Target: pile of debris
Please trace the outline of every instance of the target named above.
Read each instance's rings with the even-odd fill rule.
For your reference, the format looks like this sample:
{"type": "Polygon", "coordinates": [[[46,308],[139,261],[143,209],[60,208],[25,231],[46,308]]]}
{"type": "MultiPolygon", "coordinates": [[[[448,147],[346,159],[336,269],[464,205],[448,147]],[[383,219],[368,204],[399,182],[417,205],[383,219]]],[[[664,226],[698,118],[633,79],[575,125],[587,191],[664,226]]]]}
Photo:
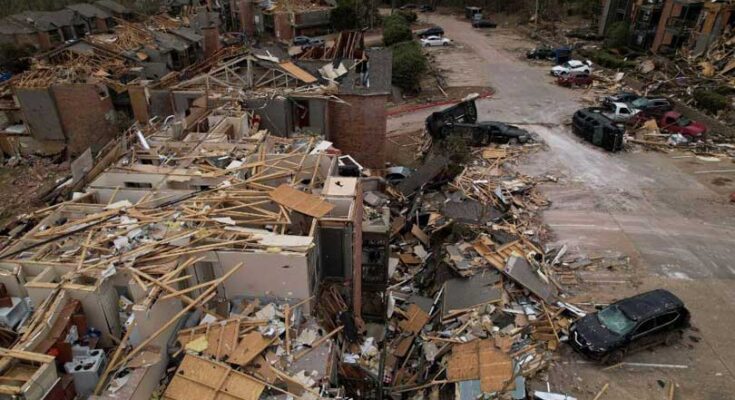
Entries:
{"type": "Polygon", "coordinates": [[[392,231],[391,282],[388,292],[388,324],[381,337],[368,337],[357,353],[344,356],[370,374],[381,377],[392,393],[425,392],[437,394],[451,388],[463,398],[475,398],[483,393],[508,393],[515,399],[526,399],[525,382],[548,366],[554,351],[567,336],[569,327],[574,318],[585,313],[564,301],[564,293],[552,267],[564,254],[557,251],[544,251],[542,244],[548,235],[538,219],[538,212],[549,204],[536,190],[538,180],[512,171],[512,163],[524,154],[539,148],[538,144],[522,145],[494,145],[474,151],[472,160],[454,177],[447,176],[447,160],[438,155],[397,186],[394,194],[392,231]],[[375,342],[382,342],[388,353],[382,364],[375,342]]]}

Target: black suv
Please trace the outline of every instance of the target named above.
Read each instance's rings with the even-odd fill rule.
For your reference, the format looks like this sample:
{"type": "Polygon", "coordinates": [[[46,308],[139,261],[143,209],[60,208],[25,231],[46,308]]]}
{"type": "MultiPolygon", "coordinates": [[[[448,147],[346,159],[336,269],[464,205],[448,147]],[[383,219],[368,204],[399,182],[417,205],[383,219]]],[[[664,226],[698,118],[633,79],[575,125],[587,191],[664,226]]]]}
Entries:
{"type": "Polygon", "coordinates": [[[633,100],[629,103],[631,107],[642,111],[646,116],[651,117],[659,118],[669,111],[672,111],[674,107],[671,101],[664,97],[640,97],[640,98],[633,100]]]}
{"type": "Polygon", "coordinates": [[[572,121],[573,132],[587,141],[608,151],[615,152],[619,151],[623,149],[623,139],[625,132],[624,126],[609,119],[603,113],[604,109],[592,107],[578,110],[573,116],[572,121]]]}
{"type": "Polygon", "coordinates": [[[534,136],[527,131],[516,126],[496,121],[478,121],[476,104],[474,99],[469,99],[437,112],[432,113],[426,120],[426,129],[432,137],[438,141],[442,141],[450,137],[461,137],[474,146],[483,146],[492,142],[501,143],[525,143],[535,140],[534,136]]]}
{"type": "Polygon", "coordinates": [[[442,36],[444,35],[444,31],[441,27],[437,26],[433,26],[417,33],[418,38],[422,38],[432,36],[442,36]]]}
{"type": "Polygon", "coordinates": [[[591,358],[607,364],[616,364],[621,362],[626,353],[651,347],[660,344],[671,345],[681,338],[683,330],[689,327],[690,314],[680,299],[670,292],[662,289],[658,289],[628,298],[612,304],[596,313],[589,314],[571,325],[569,342],[574,349],[591,358]]]}

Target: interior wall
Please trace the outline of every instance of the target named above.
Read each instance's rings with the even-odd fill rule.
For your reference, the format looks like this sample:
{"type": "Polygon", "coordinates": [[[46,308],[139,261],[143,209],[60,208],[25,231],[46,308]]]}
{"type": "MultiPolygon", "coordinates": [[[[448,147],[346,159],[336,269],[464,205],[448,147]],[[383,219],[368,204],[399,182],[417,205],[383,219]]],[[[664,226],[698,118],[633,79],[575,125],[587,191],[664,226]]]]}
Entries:
{"type": "Polygon", "coordinates": [[[269,296],[299,300],[308,298],[311,294],[311,289],[309,283],[309,264],[307,254],[282,252],[278,253],[252,253],[229,251],[219,251],[210,253],[205,261],[218,261],[214,268],[215,274],[218,278],[242,261],[243,266],[223,283],[226,298],[232,298],[236,296],[256,297],[269,296]]]}

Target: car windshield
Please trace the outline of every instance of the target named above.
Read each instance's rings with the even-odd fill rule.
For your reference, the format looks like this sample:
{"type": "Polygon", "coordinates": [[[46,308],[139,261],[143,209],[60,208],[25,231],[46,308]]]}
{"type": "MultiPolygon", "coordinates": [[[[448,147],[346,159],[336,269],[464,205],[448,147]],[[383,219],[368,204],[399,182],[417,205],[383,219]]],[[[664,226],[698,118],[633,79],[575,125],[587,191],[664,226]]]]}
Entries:
{"type": "Polygon", "coordinates": [[[607,329],[619,335],[623,335],[631,331],[635,327],[635,322],[627,317],[617,306],[610,306],[598,312],[597,316],[600,323],[607,329]]]}
{"type": "Polygon", "coordinates": [[[691,122],[692,121],[684,117],[680,117],[677,121],[677,125],[681,127],[685,127],[689,125],[690,125],[691,122]]]}
{"type": "Polygon", "coordinates": [[[638,108],[643,107],[647,105],[647,99],[643,98],[640,98],[633,101],[632,104],[635,107],[633,108],[638,108]]]}

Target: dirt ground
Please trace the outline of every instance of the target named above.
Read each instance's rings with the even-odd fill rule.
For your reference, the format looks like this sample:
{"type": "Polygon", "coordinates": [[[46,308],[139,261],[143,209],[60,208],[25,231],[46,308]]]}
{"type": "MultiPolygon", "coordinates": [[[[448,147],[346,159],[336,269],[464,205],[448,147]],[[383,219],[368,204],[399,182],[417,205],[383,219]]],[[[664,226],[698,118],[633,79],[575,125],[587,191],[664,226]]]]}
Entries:
{"type": "MultiPolygon", "coordinates": [[[[609,154],[576,138],[566,124],[575,109],[583,107],[582,92],[558,87],[548,78],[549,65],[527,62],[520,57],[521,51],[535,46],[511,28],[502,25],[496,30],[474,30],[467,22],[453,16],[428,14],[420,17],[444,27],[446,35],[456,42],[458,50],[472,53],[466,60],[456,61],[462,55],[436,57],[437,68],[447,72],[459,64],[462,72],[450,79],[459,86],[482,81],[497,90],[492,97],[478,101],[480,119],[518,123],[535,132],[547,143],[548,150],[531,155],[519,168],[529,175],[555,175],[560,181],[541,187],[553,204],[544,214],[544,220],[552,229],[556,242],[566,244],[572,253],[591,255],[613,253],[629,255],[635,269],[628,271],[600,271],[595,281],[573,289],[591,300],[604,303],[631,294],[658,287],[667,288],[680,296],[691,310],[693,328],[679,345],[632,354],[626,361],[673,365],[667,368],[631,367],[605,369],[582,358],[563,345],[550,372],[528,384],[533,388],[566,393],[581,399],[592,399],[606,382],[610,386],[601,399],[665,399],[665,383],[676,382],[676,399],[733,399],[735,394],[735,319],[730,318],[735,305],[735,265],[735,205],[729,203],[729,194],[735,191],[735,174],[722,174],[703,171],[734,169],[730,161],[711,162],[698,159],[693,154],[638,151],[609,154]]],[[[393,154],[411,154],[412,132],[420,131],[424,118],[437,109],[427,109],[390,118],[388,124],[393,154]]]]}
{"type": "Polygon", "coordinates": [[[44,158],[32,156],[22,160],[18,165],[6,164],[0,167],[0,188],[4,188],[0,192],[0,228],[16,216],[42,207],[43,203],[39,198],[44,193],[54,187],[57,180],[66,176],[70,173],[68,163],[55,164],[53,158],[44,158]]]}

